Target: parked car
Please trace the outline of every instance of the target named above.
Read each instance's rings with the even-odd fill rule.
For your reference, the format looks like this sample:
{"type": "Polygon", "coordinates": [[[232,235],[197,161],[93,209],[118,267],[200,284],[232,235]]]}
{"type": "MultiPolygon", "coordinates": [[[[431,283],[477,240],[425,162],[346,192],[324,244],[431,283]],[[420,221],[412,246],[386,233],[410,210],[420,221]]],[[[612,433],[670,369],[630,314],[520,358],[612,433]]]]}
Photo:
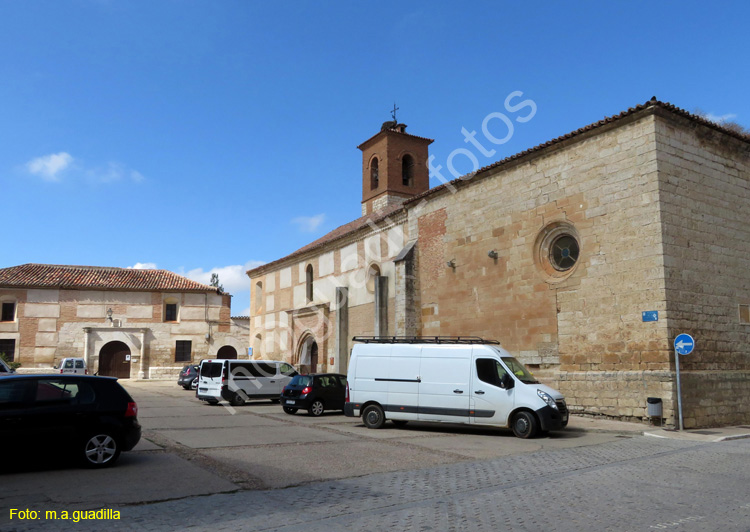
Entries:
{"type": "Polygon", "coordinates": [[[59,368],[61,374],[88,374],[85,360],[82,358],[64,358],[61,362],[59,368]]]}
{"type": "Polygon", "coordinates": [[[15,374],[15,370],[11,368],[6,364],[4,360],[0,359],[0,377],[15,374]]]}
{"type": "Polygon", "coordinates": [[[297,371],[288,363],[277,361],[222,359],[202,360],[200,366],[198,386],[196,393],[197,398],[212,404],[216,404],[223,399],[229,402],[234,406],[242,406],[247,400],[268,399],[278,402],[283,387],[290,382],[293,376],[297,375],[297,371]]]}
{"type": "Polygon", "coordinates": [[[178,377],[177,384],[181,386],[186,390],[191,389],[196,389],[197,387],[199,372],[199,365],[186,365],[181,370],[178,377]]]}
{"type": "Polygon", "coordinates": [[[547,431],[563,429],[568,423],[568,412],[564,397],[560,392],[537,381],[527,369],[497,342],[471,337],[398,338],[356,337],[348,368],[348,389],[345,416],[362,418],[368,428],[380,428],[388,418],[398,425],[412,420],[470,424],[511,428],[518,438],[532,438],[547,431]]]}
{"type": "Polygon", "coordinates": [[[311,416],[321,416],[325,410],[344,410],[347,384],[346,376],[341,374],[326,373],[324,374],[298,375],[292,378],[291,382],[282,390],[281,399],[283,410],[288,414],[294,414],[300,409],[306,409],[311,416]]]}
{"type": "Polygon", "coordinates": [[[13,375],[0,379],[0,437],[6,458],[21,455],[35,458],[52,456],[56,459],[71,457],[88,467],[99,468],[113,465],[119,457],[121,452],[131,450],[140,440],[141,428],[137,418],[137,405],[116,378],[79,375],[48,375],[13,375]]]}

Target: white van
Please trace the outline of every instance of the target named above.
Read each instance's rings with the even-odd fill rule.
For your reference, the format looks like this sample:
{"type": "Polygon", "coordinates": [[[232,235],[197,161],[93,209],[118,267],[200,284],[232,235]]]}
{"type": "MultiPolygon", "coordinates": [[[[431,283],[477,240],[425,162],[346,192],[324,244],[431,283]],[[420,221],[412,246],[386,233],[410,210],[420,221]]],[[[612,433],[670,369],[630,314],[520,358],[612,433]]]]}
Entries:
{"type": "Polygon", "coordinates": [[[61,374],[88,374],[85,360],[82,358],[63,358],[60,364],[59,369],[61,374]]]}
{"type": "Polygon", "coordinates": [[[344,413],[352,418],[361,416],[367,428],[380,428],[388,418],[398,425],[410,420],[473,424],[481,426],[510,427],[519,438],[531,438],[542,432],[564,428],[568,422],[568,413],[564,397],[557,391],[538,382],[527,369],[496,342],[473,337],[425,337],[403,338],[356,337],[349,364],[347,399],[344,413]]]}
{"type": "Polygon", "coordinates": [[[223,399],[229,402],[234,406],[242,406],[247,400],[262,399],[271,399],[278,403],[283,389],[298,372],[290,364],[278,361],[212,359],[214,360],[201,360],[196,397],[211,404],[216,404],[223,399]]]}

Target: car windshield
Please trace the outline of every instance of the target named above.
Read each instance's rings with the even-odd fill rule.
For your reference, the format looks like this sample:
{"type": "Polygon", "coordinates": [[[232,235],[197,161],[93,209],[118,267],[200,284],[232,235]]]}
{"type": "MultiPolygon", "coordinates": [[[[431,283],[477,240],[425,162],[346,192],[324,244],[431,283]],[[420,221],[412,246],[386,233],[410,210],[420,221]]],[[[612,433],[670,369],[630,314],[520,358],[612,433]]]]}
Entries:
{"type": "Polygon", "coordinates": [[[537,384],[539,383],[525,367],[525,366],[513,357],[503,357],[502,361],[515,376],[517,378],[522,382],[528,384],[537,384]]]}
{"type": "Polygon", "coordinates": [[[290,385],[293,386],[310,386],[312,383],[312,377],[307,375],[297,375],[292,378],[290,385]]]}

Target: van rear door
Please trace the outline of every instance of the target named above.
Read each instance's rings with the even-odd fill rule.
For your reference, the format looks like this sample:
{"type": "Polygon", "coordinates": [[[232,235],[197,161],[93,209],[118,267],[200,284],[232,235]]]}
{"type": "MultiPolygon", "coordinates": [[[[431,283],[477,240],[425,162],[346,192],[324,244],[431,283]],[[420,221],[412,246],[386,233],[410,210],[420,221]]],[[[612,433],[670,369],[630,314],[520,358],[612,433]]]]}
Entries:
{"type": "Polygon", "coordinates": [[[198,388],[197,394],[201,398],[205,396],[221,400],[222,377],[224,364],[224,360],[205,360],[201,362],[198,388]]]}
{"type": "Polygon", "coordinates": [[[428,345],[422,347],[419,390],[419,421],[438,421],[458,423],[468,423],[470,418],[469,412],[470,404],[471,353],[464,346],[438,345],[428,345]]]}

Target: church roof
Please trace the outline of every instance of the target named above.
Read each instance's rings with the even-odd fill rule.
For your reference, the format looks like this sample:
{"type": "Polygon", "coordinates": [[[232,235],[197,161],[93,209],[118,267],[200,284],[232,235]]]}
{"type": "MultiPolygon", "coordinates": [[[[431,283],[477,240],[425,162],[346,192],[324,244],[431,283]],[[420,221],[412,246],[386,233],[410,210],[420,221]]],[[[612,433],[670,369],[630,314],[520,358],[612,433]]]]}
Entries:
{"type": "Polygon", "coordinates": [[[292,253],[275,261],[260,266],[247,272],[248,275],[261,273],[270,269],[289,259],[306,253],[322,247],[328,244],[341,239],[358,231],[363,228],[372,224],[377,224],[391,216],[395,215],[405,209],[400,205],[394,205],[371,214],[363,216],[353,221],[338,227],[320,238],[306,245],[292,253]]]}
{"type": "Polygon", "coordinates": [[[211,292],[218,292],[217,288],[194,281],[166,270],[62,265],[34,264],[25,264],[12,267],[0,269],[0,287],[9,288],[44,288],[67,289],[96,289],[150,291],[211,292]]]}
{"type": "Polygon", "coordinates": [[[469,175],[462,176],[453,180],[430,189],[405,201],[404,205],[407,207],[412,204],[443,190],[467,185],[479,178],[487,176],[487,171],[510,164],[534,155],[550,147],[580,136],[588,132],[622,120],[637,114],[662,109],[691,120],[746,142],[750,142],[750,137],[682,109],[667,102],[662,102],[653,97],[651,100],[628,109],[616,115],[608,117],[546,142],[493,163],[476,171],[473,176],[469,175]]]}

